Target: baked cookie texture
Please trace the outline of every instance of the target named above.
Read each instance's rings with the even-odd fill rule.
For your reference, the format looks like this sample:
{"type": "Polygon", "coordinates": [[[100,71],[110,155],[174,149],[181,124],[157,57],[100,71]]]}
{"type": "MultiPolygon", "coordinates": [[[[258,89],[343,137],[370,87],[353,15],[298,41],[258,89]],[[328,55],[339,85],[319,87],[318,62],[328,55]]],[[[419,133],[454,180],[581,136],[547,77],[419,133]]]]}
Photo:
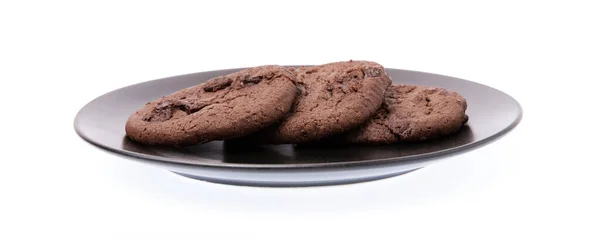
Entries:
{"type": "Polygon", "coordinates": [[[385,90],[391,83],[391,79],[385,71],[383,66],[374,62],[364,61],[344,61],[315,66],[308,66],[292,69],[296,78],[297,94],[291,110],[286,117],[267,129],[259,131],[244,140],[274,144],[296,144],[310,142],[344,132],[357,127],[369,120],[382,103],[385,90]]]}
{"type": "Polygon", "coordinates": [[[243,136],[261,129],[275,122],[285,116],[289,112],[297,92],[294,73],[283,67],[272,65],[250,68],[231,74],[210,79],[204,83],[181,90],[148,103],[130,116],[126,123],[125,129],[128,137],[135,141],[150,145],[178,145],[182,146],[198,144],[214,140],[224,140],[243,136]]]}
{"type": "Polygon", "coordinates": [[[385,100],[381,107],[373,117],[365,124],[349,132],[341,137],[347,142],[354,143],[377,144],[383,144],[394,143],[402,141],[420,141],[438,138],[458,131],[468,120],[468,116],[466,115],[467,103],[465,99],[457,93],[446,89],[432,87],[408,85],[392,85],[385,91],[385,100]]]}

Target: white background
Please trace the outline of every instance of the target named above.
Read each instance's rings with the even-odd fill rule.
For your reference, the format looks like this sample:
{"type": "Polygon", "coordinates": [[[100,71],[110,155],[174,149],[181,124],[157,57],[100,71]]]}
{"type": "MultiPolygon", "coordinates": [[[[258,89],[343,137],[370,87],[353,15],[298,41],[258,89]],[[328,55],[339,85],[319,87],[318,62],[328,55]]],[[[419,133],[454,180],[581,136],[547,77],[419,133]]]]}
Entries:
{"type": "Polygon", "coordinates": [[[72,235],[126,237],[161,234],[170,237],[187,232],[202,238],[229,237],[239,238],[342,237],[378,238],[382,237],[501,238],[555,236],[569,238],[599,238],[599,181],[598,130],[600,41],[599,8],[590,1],[496,1],[426,1],[404,2],[362,1],[332,2],[306,1],[269,2],[256,0],[195,2],[163,1],[9,1],[0,3],[1,154],[0,167],[0,233],[2,238],[64,236],[72,235]],[[316,64],[350,59],[376,61],[387,67],[432,72],[471,80],[497,88],[515,97],[523,105],[524,117],[520,125],[506,137],[488,146],[444,161],[407,175],[375,182],[342,186],[292,189],[235,187],[195,181],[180,177],[160,169],[115,157],[88,145],[75,134],[72,124],[76,112],[89,101],[108,91],[139,82],[185,73],[268,64],[316,64]]]}

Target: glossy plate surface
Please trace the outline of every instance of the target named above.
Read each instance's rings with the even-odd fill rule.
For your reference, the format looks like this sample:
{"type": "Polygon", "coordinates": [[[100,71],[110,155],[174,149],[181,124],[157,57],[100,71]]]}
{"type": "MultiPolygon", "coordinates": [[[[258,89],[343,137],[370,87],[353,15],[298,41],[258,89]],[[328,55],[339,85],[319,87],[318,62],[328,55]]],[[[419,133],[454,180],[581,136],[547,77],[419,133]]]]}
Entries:
{"type": "Polygon", "coordinates": [[[197,73],[166,78],[145,82],[125,87],[100,96],[83,107],[77,115],[74,124],[76,132],[86,141],[103,149],[141,162],[153,164],[184,176],[212,182],[241,185],[262,186],[307,186],[330,185],[368,181],[395,176],[418,169],[438,159],[477,148],[493,141],[506,134],[518,124],[522,116],[522,110],[518,102],[508,95],[498,90],[478,83],[451,77],[427,73],[387,68],[387,72],[392,77],[394,84],[406,84],[442,87],[458,92],[467,99],[469,120],[465,127],[456,134],[442,139],[420,143],[371,146],[342,146],[322,147],[286,145],[246,147],[220,141],[189,147],[176,149],[168,147],[152,147],[141,145],[129,140],[125,136],[124,126],[128,117],[147,102],[184,88],[196,85],[216,76],[228,74],[242,69],[232,69],[197,73]]]}

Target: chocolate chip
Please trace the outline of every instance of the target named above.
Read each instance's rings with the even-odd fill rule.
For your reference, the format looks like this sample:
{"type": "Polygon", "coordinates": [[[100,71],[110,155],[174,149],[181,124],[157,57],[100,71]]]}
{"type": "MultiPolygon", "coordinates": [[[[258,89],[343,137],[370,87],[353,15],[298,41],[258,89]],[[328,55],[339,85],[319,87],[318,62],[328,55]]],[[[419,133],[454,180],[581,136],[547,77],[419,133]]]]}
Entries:
{"type": "Polygon", "coordinates": [[[300,83],[298,83],[296,87],[297,87],[297,89],[298,95],[302,95],[306,96],[308,93],[306,89],[306,86],[304,84],[300,83]]]}
{"type": "Polygon", "coordinates": [[[179,104],[181,105],[176,105],[175,107],[182,111],[187,112],[185,113],[189,114],[190,109],[188,105],[187,105],[179,104]]]}
{"type": "Polygon", "coordinates": [[[144,121],[155,122],[160,122],[168,120],[173,117],[173,110],[176,109],[180,110],[184,112],[188,115],[199,111],[203,108],[209,105],[209,104],[203,101],[199,101],[196,97],[196,100],[186,99],[182,99],[175,101],[164,101],[159,103],[148,115],[143,118],[144,121]]]}
{"type": "Polygon", "coordinates": [[[203,88],[205,92],[215,92],[219,90],[221,90],[228,87],[232,84],[233,80],[231,78],[225,77],[220,77],[212,79],[206,82],[203,88]]]}
{"type": "Polygon", "coordinates": [[[170,108],[172,104],[172,102],[168,101],[164,101],[160,103],[154,108],[157,109],[163,109],[170,108]]]}
{"type": "Polygon", "coordinates": [[[143,118],[144,121],[155,122],[165,121],[169,119],[173,116],[172,108],[173,106],[172,102],[168,101],[164,101],[164,102],[159,103],[150,113],[143,118]]]}
{"type": "Polygon", "coordinates": [[[311,69],[307,71],[306,70],[306,74],[311,74],[316,72],[319,70],[316,68],[312,68],[314,69],[311,69]]]}
{"type": "Polygon", "coordinates": [[[179,100],[173,105],[179,109],[187,113],[188,115],[199,111],[203,108],[209,105],[207,102],[199,101],[191,101],[179,100]]]}
{"type": "Polygon", "coordinates": [[[370,77],[380,77],[382,74],[383,73],[381,69],[377,68],[367,68],[362,70],[365,76],[370,77]]]}
{"type": "Polygon", "coordinates": [[[246,77],[240,82],[242,82],[242,86],[248,86],[252,85],[257,84],[263,80],[263,76],[256,76],[252,77],[246,77]]]}

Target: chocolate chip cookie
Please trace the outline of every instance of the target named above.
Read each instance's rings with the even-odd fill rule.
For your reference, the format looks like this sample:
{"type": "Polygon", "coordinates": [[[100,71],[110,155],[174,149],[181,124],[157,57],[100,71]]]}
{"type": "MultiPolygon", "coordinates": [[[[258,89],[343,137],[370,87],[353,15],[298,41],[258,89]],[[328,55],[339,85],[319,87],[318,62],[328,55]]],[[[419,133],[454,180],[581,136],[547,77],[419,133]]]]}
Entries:
{"type": "Polygon", "coordinates": [[[299,67],[293,70],[296,77],[297,95],[291,110],[286,117],[274,125],[249,136],[246,140],[264,143],[281,144],[289,143],[293,144],[310,142],[355,128],[369,120],[372,114],[381,106],[385,90],[391,83],[391,79],[387,74],[382,66],[374,62],[364,61],[349,61],[345,62],[337,62],[316,66],[299,67]]]}
{"type": "Polygon", "coordinates": [[[128,137],[135,141],[150,145],[191,145],[216,140],[223,140],[243,136],[263,128],[273,123],[287,114],[291,107],[297,91],[294,81],[295,77],[288,69],[278,66],[261,66],[243,70],[232,74],[213,78],[201,84],[187,88],[148,103],[131,115],[126,124],[125,130],[128,137]]]}
{"type": "Polygon", "coordinates": [[[468,117],[465,113],[467,106],[466,100],[460,94],[445,89],[432,87],[405,85],[392,85],[386,90],[384,103],[374,116],[365,124],[343,135],[343,140],[353,143],[380,144],[400,142],[401,141],[419,141],[433,139],[456,132],[468,121],[468,117]]]}

